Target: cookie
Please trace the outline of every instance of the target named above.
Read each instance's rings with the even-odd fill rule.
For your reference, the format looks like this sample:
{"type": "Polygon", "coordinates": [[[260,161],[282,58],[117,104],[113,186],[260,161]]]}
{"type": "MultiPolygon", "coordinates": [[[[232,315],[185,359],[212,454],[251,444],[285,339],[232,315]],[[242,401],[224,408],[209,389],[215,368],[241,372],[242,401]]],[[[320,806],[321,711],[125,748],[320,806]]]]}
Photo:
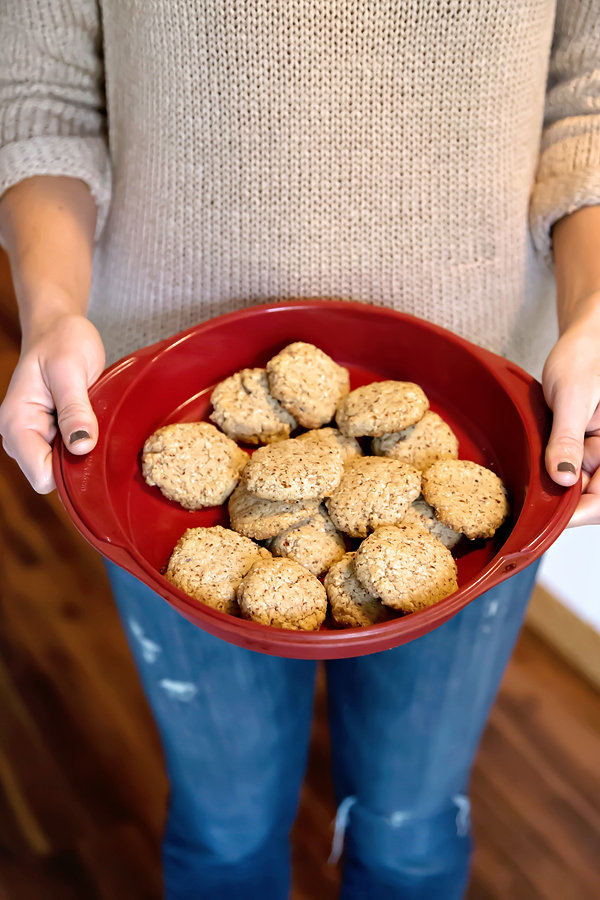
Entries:
{"type": "Polygon", "coordinates": [[[356,438],[344,436],[337,428],[329,427],[310,430],[299,435],[295,440],[321,440],[326,442],[332,446],[336,446],[341,450],[344,464],[363,455],[361,447],[356,438]]]}
{"type": "Polygon", "coordinates": [[[255,540],[267,540],[306,520],[319,511],[320,500],[274,501],[258,497],[248,491],[244,483],[240,482],[229,499],[228,506],[231,527],[236,531],[255,540]]]}
{"type": "Polygon", "coordinates": [[[324,508],[320,507],[313,516],[300,523],[289,528],[275,537],[267,545],[275,557],[286,557],[294,560],[303,566],[316,576],[323,574],[338,560],[344,555],[346,548],[343,536],[338,532],[324,508]]]}
{"type": "Polygon", "coordinates": [[[408,613],[430,606],[457,590],[457,566],[449,550],[427,530],[417,524],[381,527],[363,541],[356,552],[355,571],[358,580],[367,591],[381,598],[382,603],[392,608],[408,613]]]}
{"type": "Polygon", "coordinates": [[[334,362],[326,353],[311,344],[303,342],[295,342],[286,347],[269,361],[266,366],[270,392],[297,420],[304,427],[313,429],[330,422],[333,418],[342,398],[348,394],[350,387],[348,370],[334,362]]]}
{"type": "Polygon", "coordinates": [[[381,526],[401,522],[413,500],[420,494],[421,473],[413,467],[397,460],[378,457],[364,457],[347,463],[339,485],[325,503],[336,528],[353,537],[364,537],[371,531],[381,526]]]}
{"type": "Polygon", "coordinates": [[[271,555],[267,549],[256,544],[249,539],[221,526],[207,528],[192,528],[187,530],[179,540],[171,554],[165,576],[169,581],[192,597],[218,610],[235,615],[239,615],[236,593],[240,583],[255,562],[261,559],[268,559],[271,555]]]}
{"type": "Polygon", "coordinates": [[[377,436],[400,431],[417,422],[422,418],[429,406],[428,399],[419,385],[409,382],[388,380],[367,384],[352,391],[342,401],[336,414],[336,422],[341,432],[348,436],[377,436]]]}
{"type": "Polygon", "coordinates": [[[359,627],[371,625],[386,621],[394,617],[394,613],[387,607],[382,604],[380,599],[367,591],[357,579],[354,568],[355,552],[349,552],[331,567],[325,577],[324,582],[333,618],[338,624],[351,627],[359,627]]]}
{"type": "Polygon", "coordinates": [[[239,481],[241,473],[249,457],[237,444],[209,423],[193,422],[168,425],[160,428],[145,441],[142,454],[142,471],[147,484],[157,486],[166,497],[179,503],[189,511],[223,504],[239,481]]]}
{"type": "Polygon", "coordinates": [[[259,368],[247,368],[237,372],[216,386],[211,395],[213,410],[210,417],[230,438],[250,444],[268,443],[288,438],[291,432],[297,425],[296,420],[269,392],[266,370],[259,368]]]}
{"type": "Polygon", "coordinates": [[[258,561],[242,581],[238,589],[237,596],[242,617],[266,625],[288,629],[310,631],[317,630],[325,619],[327,608],[327,596],[324,587],[315,576],[295,561],[284,557],[258,561]]]}
{"type": "Polygon", "coordinates": [[[425,499],[435,510],[437,517],[446,525],[472,539],[491,537],[508,516],[509,508],[506,490],[500,478],[492,471],[472,461],[464,460],[439,460],[423,473],[422,493],[425,499]]]}
{"type": "Polygon", "coordinates": [[[418,524],[424,527],[442,542],[448,549],[452,549],[461,539],[462,535],[453,529],[441,522],[437,517],[433,508],[425,501],[423,497],[418,497],[410,506],[401,524],[418,524]]]}
{"type": "Polygon", "coordinates": [[[295,438],[261,447],[254,452],[244,471],[243,480],[248,490],[257,496],[272,500],[290,500],[321,499],[330,495],[339,483],[344,469],[341,450],[322,441],[300,441],[295,438]]]}
{"type": "Polygon", "coordinates": [[[448,424],[435,412],[428,410],[418,422],[402,430],[374,438],[372,442],[372,451],[375,455],[393,458],[409,463],[422,471],[426,469],[436,461],[443,458],[458,458],[458,439],[448,424]]]}

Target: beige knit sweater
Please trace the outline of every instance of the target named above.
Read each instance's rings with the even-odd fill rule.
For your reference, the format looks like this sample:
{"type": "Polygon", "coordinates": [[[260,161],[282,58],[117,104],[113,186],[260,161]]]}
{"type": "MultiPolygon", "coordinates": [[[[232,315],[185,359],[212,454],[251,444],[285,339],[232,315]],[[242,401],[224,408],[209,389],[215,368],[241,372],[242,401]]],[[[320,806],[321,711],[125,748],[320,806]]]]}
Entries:
{"type": "Polygon", "coordinates": [[[72,175],[88,182],[100,209],[90,314],[105,338],[109,360],[217,314],[269,299],[320,296],[376,302],[429,318],[538,372],[555,330],[550,271],[550,229],[555,219],[581,206],[600,202],[600,0],[221,0],[4,0],[0,8],[0,192],[26,176],[43,173],[72,175]]]}

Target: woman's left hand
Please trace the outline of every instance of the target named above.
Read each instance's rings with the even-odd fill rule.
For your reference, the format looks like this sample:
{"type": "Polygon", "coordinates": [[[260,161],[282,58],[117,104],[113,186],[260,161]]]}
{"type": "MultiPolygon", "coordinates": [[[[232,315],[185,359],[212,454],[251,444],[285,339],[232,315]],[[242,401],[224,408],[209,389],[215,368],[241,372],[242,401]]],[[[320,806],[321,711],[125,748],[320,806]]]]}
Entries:
{"type": "Polygon", "coordinates": [[[589,524],[600,524],[600,314],[597,303],[593,303],[591,314],[581,316],[564,331],[548,357],[543,371],[542,382],[546,400],[553,412],[553,424],[546,452],[546,468],[556,483],[566,486],[574,485],[582,473],[582,496],[568,527],[589,524]]]}

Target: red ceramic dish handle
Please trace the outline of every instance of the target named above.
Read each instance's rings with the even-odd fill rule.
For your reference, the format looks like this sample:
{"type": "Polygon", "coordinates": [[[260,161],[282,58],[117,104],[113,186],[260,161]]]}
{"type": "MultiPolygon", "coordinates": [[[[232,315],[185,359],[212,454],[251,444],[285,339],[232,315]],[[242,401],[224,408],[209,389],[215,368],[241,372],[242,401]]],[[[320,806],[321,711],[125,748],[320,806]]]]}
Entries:
{"type": "MultiPolygon", "coordinates": [[[[107,501],[110,496],[110,488],[107,484],[103,468],[95,465],[93,456],[94,450],[84,456],[72,455],[62,441],[58,434],[53,442],[53,471],[63,504],[85,538],[107,556],[131,571],[129,543],[107,501]],[[86,515],[85,510],[96,510],[102,508],[102,529],[86,515]],[[63,465],[68,467],[69,479],[68,484],[63,477],[63,465]],[[78,502],[77,494],[85,494],[85,504],[78,502]]],[[[148,353],[143,351],[117,362],[103,373],[101,397],[97,397],[94,385],[89,393],[98,420],[99,442],[104,441],[114,413],[123,396],[123,379],[125,375],[129,386],[143,372],[149,358],[162,345],[154,345],[148,353]]]]}

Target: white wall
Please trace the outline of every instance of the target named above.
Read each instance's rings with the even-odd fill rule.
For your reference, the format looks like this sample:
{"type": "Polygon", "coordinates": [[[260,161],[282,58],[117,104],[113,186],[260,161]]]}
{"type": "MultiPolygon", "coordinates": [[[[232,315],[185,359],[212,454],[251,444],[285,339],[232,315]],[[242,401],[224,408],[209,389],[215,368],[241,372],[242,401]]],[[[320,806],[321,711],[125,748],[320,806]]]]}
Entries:
{"type": "Polygon", "coordinates": [[[565,530],[547,552],[538,571],[537,582],[546,589],[579,617],[590,624],[600,633],[600,525],[573,528],[565,530]]]}

